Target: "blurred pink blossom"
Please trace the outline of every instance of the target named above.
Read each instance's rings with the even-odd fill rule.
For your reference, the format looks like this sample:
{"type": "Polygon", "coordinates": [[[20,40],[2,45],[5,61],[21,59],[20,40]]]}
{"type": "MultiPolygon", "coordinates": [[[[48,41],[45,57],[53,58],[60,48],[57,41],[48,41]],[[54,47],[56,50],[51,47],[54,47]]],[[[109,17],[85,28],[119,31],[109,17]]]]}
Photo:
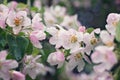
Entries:
{"type": "Polygon", "coordinates": [[[57,52],[50,53],[50,55],[48,57],[47,62],[51,64],[49,65],[58,65],[57,68],[59,68],[63,66],[65,60],[64,53],[63,53],[59,51],[55,51],[57,52]]]}
{"type": "Polygon", "coordinates": [[[5,80],[10,80],[11,77],[9,72],[10,70],[18,67],[18,65],[17,61],[13,60],[7,60],[9,59],[6,60],[7,55],[7,51],[3,50],[5,51],[1,51],[0,54],[0,78],[4,79],[5,80]]]}
{"type": "Polygon", "coordinates": [[[113,66],[114,65],[117,63],[117,58],[114,52],[113,51],[114,48],[112,47],[103,46],[99,46],[95,48],[95,52],[93,53],[91,57],[93,62],[96,63],[101,63],[99,64],[94,66],[94,70],[97,72],[104,72],[106,70],[110,70],[113,66]]]}
{"type": "Polygon", "coordinates": [[[5,29],[6,25],[5,26],[6,20],[6,19],[8,16],[9,11],[8,7],[2,4],[0,4],[0,28],[1,28],[5,29]]]}

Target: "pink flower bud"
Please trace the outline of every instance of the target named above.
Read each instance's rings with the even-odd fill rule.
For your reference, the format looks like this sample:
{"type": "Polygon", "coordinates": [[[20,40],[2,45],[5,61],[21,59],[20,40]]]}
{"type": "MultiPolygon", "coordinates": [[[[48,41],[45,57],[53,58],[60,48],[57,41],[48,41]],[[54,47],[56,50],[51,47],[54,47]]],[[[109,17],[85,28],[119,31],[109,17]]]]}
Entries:
{"type": "Polygon", "coordinates": [[[80,32],[85,32],[86,29],[85,26],[80,26],[78,30],[80,32]]]}

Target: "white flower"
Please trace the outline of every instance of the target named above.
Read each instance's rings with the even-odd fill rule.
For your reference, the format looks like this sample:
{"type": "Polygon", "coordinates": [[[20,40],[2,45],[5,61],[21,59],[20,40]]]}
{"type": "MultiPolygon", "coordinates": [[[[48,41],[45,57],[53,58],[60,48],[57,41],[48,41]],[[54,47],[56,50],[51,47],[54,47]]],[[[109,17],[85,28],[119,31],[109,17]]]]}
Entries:
{"type": "Polygon", "coordinates": [[[42,64],[36,61],[42,56],[40,55],[36,55],[38,56],[34,57],[31,55],[27,56],[26,55],[25,62],[25,68],[24,66],[23,72],[24,74],[28,74],[32,79],[35,79],[38,74],[42,74],[45,75],[46,73],[46,67],[42,64]]]}
{"type": "Polygon", "coordinates": [[[120,20],[120,14],[114,13],[110,13],[108,16],[106,22],[107,20],[107,24],[115,27],[120,20]]]}
{"type": "Polygon", "coordinates": [[[63,42],[64,40],[63,47],[66,49],[70,49],[71,51],[72,52],[73,52],[77,49],[82,48],[80,44],[83,40],[83,33],[81,32],[77,32],[77,31],[73,29],[69,29],[66,34],[63,35],[63,39],[64,37],[63,42]]]}
{"type": "Polygon", "coordinates": [[[46,9],[45,13],[44,11],[44,18],[45,22],[48,27],[53,26],[55,23],[56,25],[57,20],[52,14],[50,10],[49,9],[46,9]]]}
{"type": "Polygon", "coordinates": [[[43,30],[45,26],[44,26],[42,22],[41,23],[42,19],[40,13],[36,13],[33,18],[32,21],[32,29],[35,30],[43,30]]]}
{"type": "Polygon", "coordinates": [[[74,52],[76,53],[72,53],[70,56],[69,55],[67,59],[69,60],[67,64],[66,65],[67,70],[70,71],[74,69],[76,66],[77,68],[77,69],[79,72],[82,71],[85,65],[84,61],[83,60],[83,55],[82,57],[83,54],[79,52],[74,52]]]}
{"type": "Polygon", "coordinates": [[[23,28],[26,28],[31,25],[31,21],[27,16],[27,12],[25,11],[21,11],[17,12],[13,11],[10,11],[10,12],[7,19],[6,23],[11,27],[13,28],[13,30],[14,34],[18,34],[23,28]]]}
{"type": "Polygon", "coordinates": [[[72,29],[70,28],[78,30],[79,26],[81,26],[81,25],[77,20],[77,15],[71,16],[65,15],[67,16],[65,16],[63,21],[60,25],[66,28],[67,29],[72,29]]]}
{"type": "Polygon", "coordinates": [[[107,46],[113,46],[114,44],[113,40],[114,42],[114,36],[110,35],[107,31],[103,30],[102,32],[101,30],[100,37],[103,43],[107,46]]]}
{"type": "Polygon", "coordinates": [[[66,12],[66,8],[64,7],[58,6],[58,5],[54,7],[50,7],[51,13],[56,17],[64,17],[66,12]]]}
{"type": "Polygon", "coordinates": [[[98,42],[98,40],[95,36],[95,33],[98,34],[100,33],[100,29],[96,29],[90,33],[86,33],[84,34],[83,43],[85,43],[84,50],[84,52],[88,54],[89,56],[91,52],[91,49],[92,51],[98,42]]]}
{"type": "Polygon", "coordinates": [[[45,27],[41,22],[42,19],[41,18],[39,13],[38,13],[33,17],[32,22],[32,26],[31,27],[33,31],[31,31],[30,35],[30,39],[33,45],[38,48],[42,48],[42,46],[40,42],[41,41],[45,39],[46,38],[46,34],[44,32],[44,27],[45,27]]]}
{"type": "Polygon", "coordinates": [[[60,26],[59,30],[54,27],[47,28],[46,31],[51,35],[53,36],[49,39],[50,44],[55,45],[56,45],[55,48],[60,48],[63,44],[64,34],[66,34],[66,32],[60,25],[59,28],[60,26]]]}

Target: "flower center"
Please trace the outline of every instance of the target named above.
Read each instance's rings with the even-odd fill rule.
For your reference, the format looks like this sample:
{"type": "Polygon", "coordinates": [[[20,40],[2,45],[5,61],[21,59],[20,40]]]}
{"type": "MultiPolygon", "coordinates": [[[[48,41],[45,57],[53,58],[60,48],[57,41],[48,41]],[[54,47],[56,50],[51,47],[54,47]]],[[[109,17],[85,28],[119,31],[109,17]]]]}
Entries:
{"type": "Polygon", "coordinates": [[[118,23],[119,22],[112,22],[112,24],[116,27],[118,23]]]}
{"type": "Polygon", "coordinates": [[[74,24],[71,22],[69,22],[68,25],[71,26],[74,24]]]}
{"type": "Polygon", "coordinates": [[[47,21],[51,24],[52,24],[55,22],[51,19],[47,21]]]}
{"type": "Polygon", "coordinates": [[[76,61],[82,59],[82,57],[81,53],[78,53],[74,56],[76,61]]]}
{"type": "Polygon", "coordinates": [[[114,45],[114,43],[110,41],[110,42],[105,43],[105,45],[110,47],[114,45]]]}
{"type": "Polygon", "coordinates": [[[17,26],[19,26],[23,21],[23,17],[18,17],[20,18],[16,17],[14,20],[14,24],[17,26]]]}
{"type": "Polygon", "coordinates": [[[93,37],[90,41],[91,44],[94,45],[97,43],[97,39],[93,37]]]}
{"type": "Polygon", "coordinates": [[[77,42],[77,38],[74,34],[72,37],[71,35],[70,42],[73,43],[77,42]]]}

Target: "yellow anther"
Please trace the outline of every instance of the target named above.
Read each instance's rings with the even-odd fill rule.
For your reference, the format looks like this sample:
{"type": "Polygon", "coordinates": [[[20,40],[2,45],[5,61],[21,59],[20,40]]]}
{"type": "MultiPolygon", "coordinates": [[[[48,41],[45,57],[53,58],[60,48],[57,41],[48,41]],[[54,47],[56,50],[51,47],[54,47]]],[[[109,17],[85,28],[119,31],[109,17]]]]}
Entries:
{"type": "Polygon", "coordinates": [[[95,38],[93,37],[90,42],[93,46],[94,45],[97,43],[97,38],[95,38]]]}
{"type": "Polygon", "coordinates": [[[70,41],[72,43],[73,43],[77,42],[77,38],[74,34],[74,36],[71,36],[70,41]]]}
{"type": "Polygon", "coordinates": [[[14,24],[17,26],[19,26],[23,21],[23,17],[19,18],[17,16],[14,20],[14,24]]]}

